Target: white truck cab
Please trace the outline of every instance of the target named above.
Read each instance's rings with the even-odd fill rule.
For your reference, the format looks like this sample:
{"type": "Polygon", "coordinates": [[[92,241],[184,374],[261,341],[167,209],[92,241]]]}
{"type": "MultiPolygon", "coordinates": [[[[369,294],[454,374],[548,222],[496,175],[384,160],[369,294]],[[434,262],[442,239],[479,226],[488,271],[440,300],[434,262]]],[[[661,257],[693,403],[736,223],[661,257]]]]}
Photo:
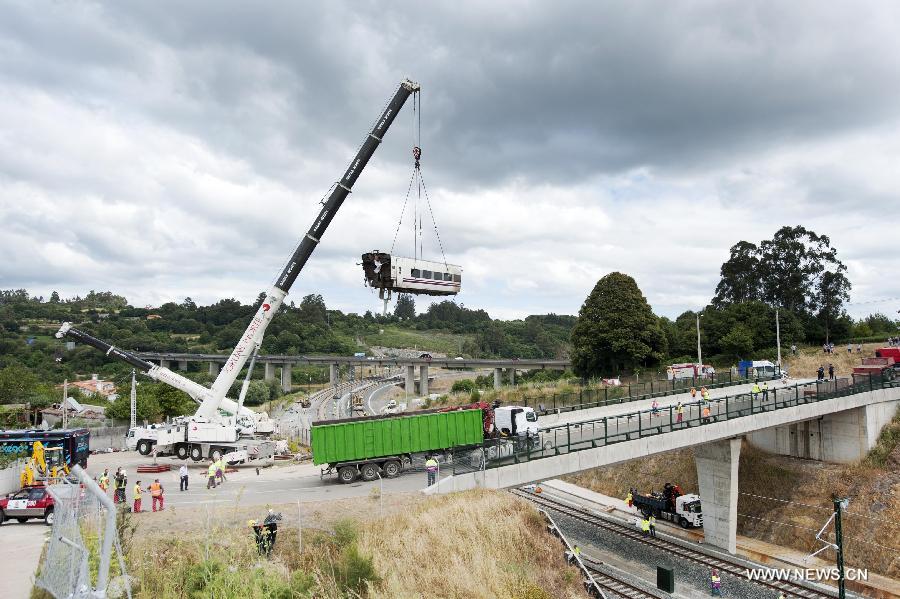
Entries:
{"type": "Polygon", "coordinates": [[[501,406],[494,409],[495,421],[495,428],[502,433],[511,436],[535,436],[539,434],[538,418],[537,414],[533,408],[516,406],[501,406]]]}
{"type": "Polygon", "coordinates": [[[686,520],[689,525],[697,528],[702,527],[703,522],[700,497],[696,494],[685,494],[676,498],[676,515],[680,524],[685,527],[681,519],[686,520]]]}

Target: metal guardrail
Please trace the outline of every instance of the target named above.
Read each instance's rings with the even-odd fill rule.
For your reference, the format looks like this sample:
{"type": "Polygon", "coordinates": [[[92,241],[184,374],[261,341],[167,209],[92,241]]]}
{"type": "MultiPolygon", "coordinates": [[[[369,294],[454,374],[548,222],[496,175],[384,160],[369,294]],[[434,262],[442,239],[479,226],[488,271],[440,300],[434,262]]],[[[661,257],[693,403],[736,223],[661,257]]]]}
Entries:
{"type": "Polygon", "coordinates": [[[787,387],[769,389],[767,393],[744,393],[703,401],[682,403],[682,413],[679,419],[677,406],[667,406],[656,409],[649,409],[549,427],[536,436],[525,439],[490,439],[479,451],[486,457],[479,459],[478,467],[472,466],[473,453],[471,449],[458,451],[453,459],[454,475],[470,472],[474,469],[483,470],[555,456],[673,432],[767,412],[823,401],[878,389],[900,387],[900,380],[894,380],[893,374],[882,376],[854,375],[853,379],[841,379],[798,384],[787,387]]]}

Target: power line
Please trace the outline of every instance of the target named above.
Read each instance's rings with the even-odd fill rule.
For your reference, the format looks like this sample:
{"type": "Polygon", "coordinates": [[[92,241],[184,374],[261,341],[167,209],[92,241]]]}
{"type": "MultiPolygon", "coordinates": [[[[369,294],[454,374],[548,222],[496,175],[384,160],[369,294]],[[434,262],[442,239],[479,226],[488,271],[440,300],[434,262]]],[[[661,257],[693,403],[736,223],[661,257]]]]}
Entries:
{"type": "Polygon", "coordinates": [[[763,496],[753,494],[744,492],[739,492],[739,494],[757,498],[769,500],[783,503],[797,505],[809,508],[822,510],[831,513],[833,509],[820,506],[816,506],[788,500],[763,496]]]}

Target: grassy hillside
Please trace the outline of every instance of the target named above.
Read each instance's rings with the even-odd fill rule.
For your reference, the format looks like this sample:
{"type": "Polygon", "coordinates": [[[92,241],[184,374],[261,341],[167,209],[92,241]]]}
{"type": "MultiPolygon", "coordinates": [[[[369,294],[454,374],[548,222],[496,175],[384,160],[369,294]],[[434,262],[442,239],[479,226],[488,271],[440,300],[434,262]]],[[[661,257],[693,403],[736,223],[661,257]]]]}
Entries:
{"type": "Polygon", "coordinates": [[[368,346],[379,346],[392,348],[411,349],[415,348],[425,351],[441,353],[451,356],[459,355],[462,349],[474,340],[474,335],[466,334],[457,334],[434,330],[419,330],[400,327],[396,325],[385,325],[378,329],[361,335],[361,340],[368,346]]]}
{"type": "MultiPolygon", "coordinates": [[[[123,539],[130,574],[138,580],[135,599],[180,599],[186,597],[214,597],[218,599],[327,598],[361,597],[386,598],[422,597],[513,598],[539,599],[584,597],[577,570],[566,565],[560,541],[548,533],[543,519],[532,506],[502,491],[477,491],[427,498],[418,495],[385,497],[386,515],[378,518],[378,497],[338,500],[324,504],[304,504],[304,513],[315,521],[304,523],[302,543],[297,530],[295,505],[280,506],[286,517],[279,526],[276,548],[270,560],[258,558],[246,518],[258,517],[261,508],[221,506],[198,510],[169,510],[158,515],[126,516],[123,539]],[[345,514],[359,514],[361,519],[348,519],[345,514]]],[[[46,595],[36,590],[32,598],[47,599],[46,595]]]]}

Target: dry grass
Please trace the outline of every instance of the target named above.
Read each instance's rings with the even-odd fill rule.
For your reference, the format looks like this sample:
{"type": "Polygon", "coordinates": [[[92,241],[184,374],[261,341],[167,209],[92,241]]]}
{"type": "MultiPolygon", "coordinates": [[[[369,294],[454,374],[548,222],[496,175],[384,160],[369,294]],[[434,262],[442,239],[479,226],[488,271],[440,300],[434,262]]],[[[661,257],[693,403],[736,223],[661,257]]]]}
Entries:
{"type": "Polygon", "coordinates": [[[837,375],[842,376],[849,376],[854,366],[860,366],[862,357],[874,357],[876,349],[883,347],[884,343],[874,343],[870,344],[864,344],[861,353],[856,353],[856,345],[853,346],[853,353],[849,354],[846,350],[846,345],[836,346],[833,354],[825,354],[821,348],[800,348],[798,356],[792,356],[783,353],[783,361],[791,376],[795,378],[815,378],[818,366],[824,366],[827,372],[829,363],[833,364],[837,375]]]}
{"type": "Polygon", "coordinates": [[[290,518],[292,506],[275,506],[285,511],[285,519],[279,526],[278,539],[272,560],[260,559],[245,519],[259,515],[259,509],[238,507],[201,509],[167,515],[168,523],[138,517],[138,530],[127,550],[129,571],[140,583],[135,599],[166,599],[199,597],[267,599],[362,597],[520,597],[532,599],[582,596],[578,573],[564,563],[560,541],[546,532],[544,521],[533,507],[503,492],[480,491],[429,498],[417,495],[386,502],[385,517],[377,517],[378,497],[339,501],[304,513],[313,518],[317,529],[305,523],[300,552],[296,517],[290,518]],[[369,519],[334,518],[335,514],[362,514],[369,519]]]}
{"type": "Polygon", "coordinates": [[[374,556],[374,563],[382,579],[381,585],[370,596],[388,598],[415,597],[524,597],[536,599],[544,597],[583,597],[576,570],[565,565],[559,541],[547,534],[544,520],[532,507],[506,493],[489,491],[473,491],[467,493],[436,497],[408,512],[374,523],[363,532],[360,539],[360,550],[374,556]]]}
{"type": "MultiPolygon", "coordinates": [[[[769,455],[744,443],[741,454],[739,476],[740,491],[738,507],[738,533],[756,539],[809,552],[821,546],[813,539],[832,512],[831,495],[851,497],[850,513],[844,518],[845,562],[854,567],[866,567],[875,572],[895,578],[900,577],[900,446],[883,449],[890,457],[885,468],[862,465],[838,465],[769,455]],[[794,502],[786,503],[753,497],[749,494],[794,502]]],[[[661,488],[665,482],[677,482],[688,492],[697,492],[697,477],[692,450],[681,450],[590,471],[567,477],[569,481],[611,496],[623,497],[632,485],[643,491],[661,488]]],[[[825,552],[822,557],[827,560],[835,557],[825,552]]]]}

